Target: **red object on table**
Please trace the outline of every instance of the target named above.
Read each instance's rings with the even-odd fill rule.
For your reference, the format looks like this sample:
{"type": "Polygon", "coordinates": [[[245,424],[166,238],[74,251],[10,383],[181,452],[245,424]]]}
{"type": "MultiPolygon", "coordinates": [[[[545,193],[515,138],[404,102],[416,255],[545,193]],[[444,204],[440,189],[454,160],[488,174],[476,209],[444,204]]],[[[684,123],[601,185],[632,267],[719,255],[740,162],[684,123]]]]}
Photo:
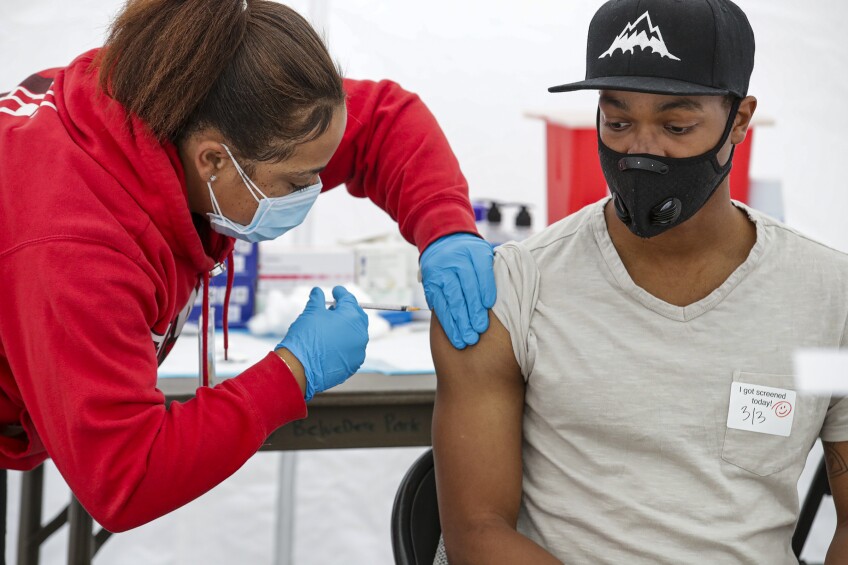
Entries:
{"type": "MultiPolygon", "coordinates": [[[[542,116],[533,116],[543,118],[546,123],[547,157],[547,197],[548,225],[553,223],[589,204],[594,203],[608,194],[607,186],[599,163],[596,131],[594,127],[574,127],[553,122],[542,116]]],[[[747,204],[749,193],[749,170],[753,132],[753,126],[748,129],[745,141],[736,147],[730,177],[731,198],[747,204]]]]}

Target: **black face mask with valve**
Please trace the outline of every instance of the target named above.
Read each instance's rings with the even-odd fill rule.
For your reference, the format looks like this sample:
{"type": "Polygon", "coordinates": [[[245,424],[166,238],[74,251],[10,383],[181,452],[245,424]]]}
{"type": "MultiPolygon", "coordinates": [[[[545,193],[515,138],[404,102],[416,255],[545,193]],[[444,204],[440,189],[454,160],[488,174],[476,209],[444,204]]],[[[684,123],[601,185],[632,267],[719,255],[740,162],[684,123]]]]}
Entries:
{"type": "Polygon", "coordinates": [[[650,238],[660,234],[692,217],[709,199],[729,173],[732,165],[733,148],[725,166],[720,166],[716,156],[728,139],[740,102],[738,98],[733,104],[721,139],[713,149],[703,154],[687,158],[671,158],[648,154],[627,154],[614,151],[602,143],[600,135],[600,109],[597,116],[599,154],[601,167],[612,195],[616,214],[632,233],[643,238],[650,238]]]}

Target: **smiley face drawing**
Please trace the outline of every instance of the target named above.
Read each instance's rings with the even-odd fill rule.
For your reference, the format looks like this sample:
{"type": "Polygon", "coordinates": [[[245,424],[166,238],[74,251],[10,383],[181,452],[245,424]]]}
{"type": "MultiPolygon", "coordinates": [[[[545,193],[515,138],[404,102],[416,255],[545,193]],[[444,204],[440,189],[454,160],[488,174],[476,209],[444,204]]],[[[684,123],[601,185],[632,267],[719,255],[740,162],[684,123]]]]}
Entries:
{"type": "Polygon", "coordinates": [[[774,411],[776,416],[780,418],[784,418],[790,414],[792,410],[792,404],[786,401],[782,401],[775,404],[772,408],[774,411]]]}

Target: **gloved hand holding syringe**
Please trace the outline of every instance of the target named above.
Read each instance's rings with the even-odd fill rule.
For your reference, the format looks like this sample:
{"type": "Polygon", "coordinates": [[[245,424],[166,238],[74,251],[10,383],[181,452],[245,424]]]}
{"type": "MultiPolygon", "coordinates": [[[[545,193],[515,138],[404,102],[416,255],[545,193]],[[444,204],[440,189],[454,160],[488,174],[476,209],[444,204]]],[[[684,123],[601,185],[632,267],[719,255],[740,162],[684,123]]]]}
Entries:
{"type": "Polygon", "coordinates": [[[305,309],[291,325],[286,335],[274,350],[289,366],[296,378],[302,367],[305,379],[305,400],[310,400],[314,394],[328,389],[345,381],[357,371],[364,361],[368,337],[368,318],[353,295],[343,287],[338,286],[333,289],[334,307],[327,309],[324,292],[319,288],[313,288],[305,309]],[[296,361],[295,366],[289,361],[296,361]]]}

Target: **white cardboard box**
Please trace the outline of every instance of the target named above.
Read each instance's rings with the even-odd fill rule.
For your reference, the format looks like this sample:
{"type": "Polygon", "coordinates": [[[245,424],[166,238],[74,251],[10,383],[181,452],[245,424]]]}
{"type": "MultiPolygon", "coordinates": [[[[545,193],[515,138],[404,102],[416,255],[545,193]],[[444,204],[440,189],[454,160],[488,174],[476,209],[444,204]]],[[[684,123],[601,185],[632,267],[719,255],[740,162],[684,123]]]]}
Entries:
{"type": "Polygon", "coordinates": [[[418,253],[416,248],[410,244],[402,242],[380,242],[359,244],[355,246],[355,283],[376,302],[390,304],[412,304],[416,295],[414,286],[419,285],[417,278],[417,267],[418,253]]]}

